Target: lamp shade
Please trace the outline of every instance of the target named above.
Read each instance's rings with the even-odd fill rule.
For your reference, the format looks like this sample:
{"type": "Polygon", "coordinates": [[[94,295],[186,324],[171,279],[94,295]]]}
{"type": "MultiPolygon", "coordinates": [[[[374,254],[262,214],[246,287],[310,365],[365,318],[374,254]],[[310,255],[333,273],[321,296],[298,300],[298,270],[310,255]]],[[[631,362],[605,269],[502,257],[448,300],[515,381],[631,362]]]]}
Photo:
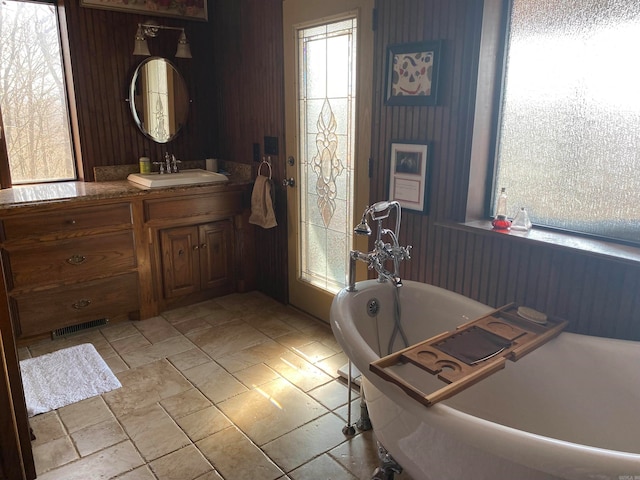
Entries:
{"type": "Polygon", "coordinates": [[[180,35],[177,48],[176,54],[176,58],[192,58],[192,56],[185,32],[183,30],[180,35]]]}
{"type": "Polygon", "coordinates": [[[135,42],[133,54],[135,56],[150,56],[150,52],[148,46],[147,41],[143,33],[142,29],[139,25],[135,38],[135,42]]]}

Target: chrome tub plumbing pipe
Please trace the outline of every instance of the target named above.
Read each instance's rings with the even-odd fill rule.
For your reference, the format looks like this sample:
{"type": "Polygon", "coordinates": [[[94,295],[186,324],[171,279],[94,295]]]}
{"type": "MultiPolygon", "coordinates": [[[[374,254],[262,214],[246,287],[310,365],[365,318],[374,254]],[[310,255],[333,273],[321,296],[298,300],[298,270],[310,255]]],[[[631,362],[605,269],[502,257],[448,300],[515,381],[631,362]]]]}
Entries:
{"type": "MultiPolygon", "coordinates": [[[[399,325],[399,317],[398,288],[402,286],[402,281],[399,275],[399,266],[401,261],[410,259],[411,246],[403,247],[399,245],[398,238],[401,221],[401,207],[397,201],[382,201],[369,206],[364,210],[361,221],[353,230],[356,235],[370,236],[372,231],[368,224],[367,217],[377,222],[377,234],[373,250],[367,253],[354,250],[350,251],[349,260],[348,283],[346,290],[350,292],[356,292],[356,286],[355,274],[357,261],[366,262],[369,270],[375,270],[378,274],[378,282],[390,281],[396,288],[396,324],[399,325]],[[392,208],[396,210],[396,219],[395,230],[388,229],[382,227],[382,221],[390,216],[392,208]],[[390,260],[393,264],[393,271],[389,271],[384,266],[390,260]],[[382,239],[383,235],[390,236],[391,243],[385,243],[382,239]]],[[[352,383],[352,365],[350,359],[348,365],[348,376],[347,381],[348,395],[347,423],[342,431],[344,435],[351,436],[355,434],[355,429],[351,421],[352,383]]],[[[369,430],[371,426],[363,396],[361,402],[361,418],[356,425],[362,430],[369,430]]],[[[398,330],[405,339],[403,331],[398,326],[398,330]]],[[[396,331],[395,328],[391,343],[395,337],[396,331]]]]}

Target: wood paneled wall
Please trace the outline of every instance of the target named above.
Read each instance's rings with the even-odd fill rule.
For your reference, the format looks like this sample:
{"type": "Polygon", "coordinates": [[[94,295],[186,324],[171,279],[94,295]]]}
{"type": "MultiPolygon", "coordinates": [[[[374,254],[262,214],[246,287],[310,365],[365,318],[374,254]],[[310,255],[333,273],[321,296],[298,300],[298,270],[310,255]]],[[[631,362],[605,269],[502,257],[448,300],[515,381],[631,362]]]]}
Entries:
{"type": "MultiPolygon", "coordinates": [[[[260,145],[260,157],[264,156],[264,136],[272,136],[278,139],[279,154],[271,157],[276,198],[275,207],[278,226],[267,230],[255,226],[257,282],[260,290],[282,302],[287,302],[288,296],[286,190],[280,185],[285,176],[284,133],[284,104],[282,0],[227,0],[219,3],[218,15],[225,20],[215,32],[214,83],[219,86],[215,93],[212,109],[218,115],[216,123],[219,127],[214,133],[219,157],[253,165],[254,176],[259,164],[253,161],[253,143],[260,145]]],[[[265,167],[261,174],[268,174],[265,167]]]]}
{"type": "Polygon", "coordinates": [[[158,158],[168,149],[185,159],[196,160],[213,157],[245,163],[252,163],[252,144],[257,141],[262,146],[264,135],[279,136],[282,144],[283,113],[282,100],[282,55],[281,0],[209,0],[209,22],[203,22],[161,17],[153,17],[159,24],[185,28],[193,55],[192,59],[174,58],[179,32],[161,31],[158,37],[148,40],[152,55],[164,56],[174,63],[186,79],[192,101],[189,118],[184,130],[173,141],[163,145],[150,141],[139,132],[132,119],[127,98],[130,79],[135,69],[144,58],[132,55],[137,23],[147,21],[151,16],[80,7],[79,0],[65,0],[65,6],[84,165],[88,180],[92,180],[92,167],[136,163],[142,153],[147,152],[154,158],[158,158]]]}
{"type": "Polygon", "coordinates": [[[403,266],[403,277],[444,287],[496,307],[514,301],[570,320],[569,330],[593,335],[640,340],[640,266],[602,258],[557,247],[540,245],[492,232],[475,232],[456,229],[443,225],[452,220],[463,220],[466,206],[478,52],[483,2],[475,0],[377,0],[379,27],[376,33],[375,56],[379,60],[375,66],[373,110],[373,157],[376,161],[371,187],[371,202],[386,198],[389,146],[392,140],[431,142],[433,149],[431,182],[429,187],[430,211],[427,216],[404,211],[400,243],[413,245],[412,259],[403,266]],[[392,107],[383,105],[385,51],[387,44],[444,39],[444,50],[440,81],[441,95],[439,105],[430,107],[392,107]]]}
{"type": "MultiPolygon", "coordinates": [[[[201,160],[212,157],[253,165],[253,143],[258,143],[262,154],[264,136],[276,136],[281,152],[284,148],[282,6],[281,0],[208,0],[209,22],[203,22],[161,17],[153,17],[162,25],[184,27],[191,47],[193,59],[174,59],[178,32],[162,31],[157,38],[148,40],[151,53],[171,60],[185,76],[192,99],[188,121],[184,129],[175,140],[163,145],[150,141],[139,132],[132,119],[126,97],[131,76],[143,57],[132,56],[136,26],[152,16],[80,7],[79,0],[63,0],[67,22],[78,115],[83,162],[84,180],[93,181],[93,167],[136,163],[141,155],[148,154],[153,160],[161,158],[169,150],[182,160],[201,160]]],[[[274,178],[276,185],[276,211],[279,227],[271,230],[256,229],[258,283],[261,290],[282,301],[287,299],[286,234],[286,192],[279,186],[284,174],[284,156],[272,156],[274,178]]]]}
{"type": "MultiPolygon", "coordinates": [[[[504,236],[442,227],[443,222],[463,219],[466,205],[482,5],[480,0],[377,0],[378,18],[375,45],[372,151],[374,170],[371,185],[371,202],[386,198],[389,162],[389,148],[391,140],[431,142],[433,152],[428,216],[404,211],[401,242],[414,245],[413,258],[403,265],[403,278],[436,284],[494,306],[515,301],[571,320],[570,330],[583,333],[640,340],[640,301],[636,299],[640,284],[640,267],[563,249],[522,242],[504,236]],[[383,105],[384,61],[388,44],[437,39],[444,40],[439,105],[430,107],[391,107],[383,105]]],[[[209,22],[181,22],[175,19],[158,19],[165,25],[185,26],[194,56],[193,60],[176,60],[192,91],[193,104],[186,130],[167,146],[157,146],[138,133],[125,102],[128,80],[141,58],[131,56],[136,25],[148,17],[79,7],[78,0],[64,0],[68,22],[86,178],[92,180],[92,166],[134,163],[144,151],[157,158],[168,148],[184,159],[201,159],[212,156],[253,165],[253,142],[262,145],[265,135],[278,137],[281,155],[273,157],[278,227],[270,230],[256,229],[256,265],[260,289],[282,301],[287,300],[286,195],[280,184],[284,175],[282,0],[209,0],[209,22]]],[[[173,58],[176,41],[167,34],[166,41],[151,43],[152,53],[173,58]]]]}
{"type": "Polygon", "coordinates": [[[76,101],[85,180],[93,181],[93,167],[137,163],[139,157],[146,153],[154,160],[161,159],[165,151],[169,150],[182,159],[204,159],[206,152],[206,136],[200,131],[209,120],[202,112],[207,110],[201,88],[197,88],[198,82],[209,66],[207,44],[201,41],[212,27],[206,22],[186,22],[170,18],[155,17],[161,25],[184,27],[191,44],[194,59],[174,59],[179,31],[162,31],[157,38],[149,40],[150,52],[154,55],[166,57],[175,64],[185,77],[193,101],[186,127],[176,140],[163,145],[150,141],[139,132],[132,119],[128,101],[128,85],[135,69],[144,57],[132,56],[134,39],[138,24],[152,17],[147,16],[81,7],[78,0],[64,0],[76,101]]]}

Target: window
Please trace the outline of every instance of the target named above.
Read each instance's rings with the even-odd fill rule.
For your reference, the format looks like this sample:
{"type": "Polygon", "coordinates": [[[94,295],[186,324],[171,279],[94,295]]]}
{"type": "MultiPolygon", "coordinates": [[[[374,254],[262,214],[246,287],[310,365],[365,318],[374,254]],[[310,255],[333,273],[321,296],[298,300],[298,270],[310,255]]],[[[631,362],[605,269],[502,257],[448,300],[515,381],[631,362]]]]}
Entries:
{"type": "Polygon", "coordinates": [[[335,294],[345,286],[347,263],[353,232],[354,157],[356,114],[356,86],[357,18],[350,18],[298,30],[299,77],[298,106],[300,150],[299,157],[300,179],[298,183],[300,195],[300,233],[299,238],[301,255],[299,276],[303,281],[335,294]]]}
{"type": "MultiPolygon", "coordinates": [[[[6,144],[6,155],[0,154],[0,158],[8,163],[12,184],[34,183],[67,180],[74,180],[76,176],[70,128],[68,105],[56,6],[52,4],[2,0],[0,4],[0,112],[4,128],[4,136],[6,144]]],[[[7,180],[3,179],[3,185],[7,185],[7,180]]]]}
{"type": "Polygon", "coordinates": [[[552,0],[513,0],[507,48],[505,78],[496,152],[496,175],[492,193],[495,200],[502,186],[508,190],[511,217],[521,207],[526,207],[534,224],[631,242],[640,244],[640,64],[636,47],[640,44],[640,3],[636,0],[612,0],[605,2],[591,2],[552,0]]]}

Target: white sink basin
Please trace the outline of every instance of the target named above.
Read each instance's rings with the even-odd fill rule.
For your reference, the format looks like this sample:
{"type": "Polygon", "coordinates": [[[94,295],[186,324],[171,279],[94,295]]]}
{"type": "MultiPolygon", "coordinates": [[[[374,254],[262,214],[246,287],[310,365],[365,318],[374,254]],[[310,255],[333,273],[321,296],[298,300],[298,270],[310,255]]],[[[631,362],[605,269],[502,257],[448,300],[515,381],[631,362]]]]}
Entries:
{"type": "Polygon", "coordinates": [[[186,185],[199,184],[218,183],[227,182],[228,178],[224,175],[219,173],[200,169],[191,169],[169,174],[160,174],[156,172],[146,174],[138,173],[129,174],[127,178],[130,182],[146,187],[165,187],[186,185]]]}

